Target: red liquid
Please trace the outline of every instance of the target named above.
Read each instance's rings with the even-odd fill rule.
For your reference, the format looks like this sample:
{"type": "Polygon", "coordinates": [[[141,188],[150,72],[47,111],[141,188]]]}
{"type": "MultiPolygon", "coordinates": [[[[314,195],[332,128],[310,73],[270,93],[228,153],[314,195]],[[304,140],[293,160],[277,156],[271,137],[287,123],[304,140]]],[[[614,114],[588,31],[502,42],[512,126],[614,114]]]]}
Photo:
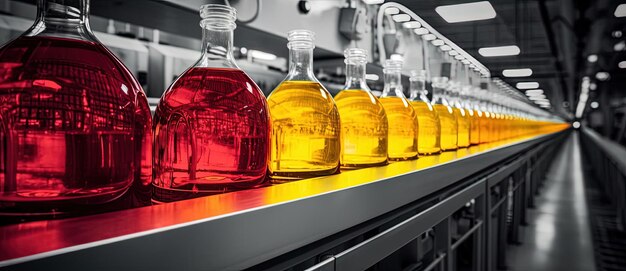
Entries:
{"type": "Polygon", "coordinates": [[[108,202],[120,196],[136,181],[148,185],[151,172],[151,116],[145,95],[136,81],[122,63],[100,44],[72,39],[49,37],[20,37],[0,49],[0,214],[37,214],[63,211],[63,207],[108,202]]]}
{"type": "Polygon", "coordinates": [[[168,90],[161,99],[155,114],[155,145],[154,172],[155,170],[153,201],[165,202],[233,189],[249,188],[261,184],[266,173],[269,149],[269,135],[270,131],[268,110],[265,98],[254,82],[242,70],[223,68],[201,68],[195,67],[185,72],[168,90]]]}

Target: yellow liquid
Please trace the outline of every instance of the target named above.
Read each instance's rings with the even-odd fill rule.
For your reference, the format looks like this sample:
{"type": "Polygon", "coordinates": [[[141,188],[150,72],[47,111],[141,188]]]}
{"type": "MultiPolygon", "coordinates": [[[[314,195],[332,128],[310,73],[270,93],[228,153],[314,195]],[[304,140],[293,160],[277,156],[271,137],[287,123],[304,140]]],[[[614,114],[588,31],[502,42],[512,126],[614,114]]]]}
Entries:
{"type": "Polygon", "coordinates": [[[470,118],[471,122],[470,129],[470,143],[471,145],[475,145],[480,143],[480,119],[482,116],[482,112],[476,111],[471,111],[467,110],[470,112],[470,118]]]}
{"type": "Polygon", "coordinates": [[[395,97],[383,97],[379,99],[383,106],[388,117],[389,131],[389,135],[388,156],[390,160],[407,160],[417,158],[418,153],[417,146],[417,139],[418,127],[415,112],[413,108],[405,98],[395,97]]]}
{"type": "Polygon", "coordinates": [[[417,116],[418,124],[418,150],[419,154],[429,154],[438,153],[440,150],[439,136],[440,138],[440,128],[439,117],[431,104],[421,101],[411,101],[411,104],[417,116]]]}
{"type": "Polygon", "coordinates": [[[341,120],[341,128],[342,148],[340,161],[342,166],[348,168],[381,165],[387,164],[388,142],[388,123],[384,108],[377,98],[370,93],[363,90],[343,90],[336,95],[335,99],[341,120]]]}
{"type": "Polygon", "coordinates": [[[471,122],[469,115],[465,109],[459,108],[453,108],[454,114],[457,121],[458,128],[457,129],[457,145],[459,148],[466,147],[470,146],[470,128],[471,122]]]}
{"type": "Polygon", "coordinates": [[[335,173],[338,170],[341,146],[340,137],[340,119],[338,110],[330,94],[323,86],[316,82],[308,81],[284,81],[274,90],[268,98],[268,102],[272,125],[271,146],[269,168],[270,176],[274,179],[295,179],[321,176],[335,173]]]}
{"type": "Polygon", "coordinates": [[[491,120],[489,116],[490,113],[483,112],[481,117],[480,118],[479,122],[480,128],[479,141],[481,144],[490,142],[491,132],[491,120]]]}
{"type": "Polygon", "coordinates": [[[457,121],[455,116],[451,107],[441,104],[435,104],[434,107],[438,114],[440,122],[440,146],[442,151],[452,150],[457,149],[457,121]]]}

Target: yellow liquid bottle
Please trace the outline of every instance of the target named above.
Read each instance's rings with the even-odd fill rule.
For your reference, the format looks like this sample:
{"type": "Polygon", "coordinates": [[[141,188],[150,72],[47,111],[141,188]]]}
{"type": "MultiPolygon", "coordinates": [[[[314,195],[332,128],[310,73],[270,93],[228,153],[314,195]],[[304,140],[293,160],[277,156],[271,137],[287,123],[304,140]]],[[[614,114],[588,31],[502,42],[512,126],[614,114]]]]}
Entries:
{"type": "Polygon", "coordinates": [[[334,101],[329,93],[313,76],[312,68],[313,42],[313,32],[304,30],[294,30],[289,33],[290,65],[290,70],[286,80],[281,83],[271,94],[268,98],[268,103],[272,125],[271,146],[268,169],[271,177],[274,181],[280,181],[320,176],[336,173],[339,167],[339,163],[341,147],[340,136],[340,116],[334,101]]]}
{"type": "Polygon", "coordinates": [[[410,95],[409,99],[417,117],[418,125],[418,153],[424,155],[432,154],[440,152],[440,123],[438,115],[427,96],[428,92],[425,87],[426,71],[422,70],[418,73],[417,71],[413,71],[410,81],[410,95]]]}
{"type": "Polygon", "coordinates": [[[470,146],[470,132],[471,120],[468,112],[462,108],[456,107],[453,108],[455,119],[456,117],[458,127],[457,130],[457,145],[459,148],[466,147],[470,146]]]}
{"type": "Polygon", "coordinates": [[[402,60],[390,60],[385,61],[384,75],[385,83],[383,93],[379,99],[383,106],[387,115],[389,128],[389,137],[388,154],[389,160],[408,160],[418,158],[418,148],[417,144],[418,128],[415,112],[413,108],[405,97],[402,91],[401,78],[400,74],[403,62],[402,60]]]}
{"type": "Polygon", "coordinates": [[[440,122],[440,147],[442,151],[454,150],[457,149],[457,135],[458,129],[457,118],[455,117],[453,107],[450,106],[446,98],[445,91],[448,81],[448,77],[435,77],[433,80],[433,105],[438,115],[440,122]]]}
{"type": "Polygon", "coordinates": [[[382,104],[371,92],[365,81],[365,74],[367,59],[367,51],[359,48],[349,48],[344,51],[346,67],[346,83],[344,89],[335,96],[335,101],[340,114],[342,146],[340,161],[343,168],[355,168],[371,166],[384,165],[388,163],[388,120],[382,104]]]}
{"type": "Polygon", "coordinates": [[[482,116],[482,112],[478,110],[473,110],[472,109],[470,121],[471,119],[470,132],[470,143],[471,145],[475,145],[480,144],[480,119],[482,116]]]}

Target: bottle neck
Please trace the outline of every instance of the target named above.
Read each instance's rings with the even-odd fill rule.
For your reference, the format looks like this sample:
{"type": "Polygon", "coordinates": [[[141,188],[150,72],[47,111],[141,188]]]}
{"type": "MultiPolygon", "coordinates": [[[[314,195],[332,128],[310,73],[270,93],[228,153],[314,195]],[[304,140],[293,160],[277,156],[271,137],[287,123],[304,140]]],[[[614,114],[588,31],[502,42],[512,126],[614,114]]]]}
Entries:
{"type": "Polygon", "coordinates": [[[409,99],[413,101],[416,100],[422,99],[423,100],[428,94],[428,92],[426,88],[426,81],[423,79],[411,79],[410,82],[410,95],[409,99]]]}
{"type": "Polygon", "coordinates": [[[92,41],[97,41],[90,28],[88,16],[89,14],[89,0],[39,0],[38,4],[36,21],[29,31],[27,31],[26,36],[49,36],[78,39],[92,41]]]}
{"type": "Polygon", "coordinates": [[[288,80],[312,80],[316,81],[313,71],[313,48],[306,48],[299,47],[295,48],[291,48],[289,51],[290,53],[289,62],[289,69],[288,80]]]}
{"type": "Polygon", "coordinates": [[[447,98],[447,91],[448,85],[447,78],[443,77],[434,77],[433,80],[432,84],[433,90],[433,96],[432,103],[437,104],[443,104],[447,106],[450,105],[447,98]]]}
{"type": "Polygon", "coordinates": [[[346,80],[345,89],[361,89],[366,90],[368,89],[363,87],[366,85],[365,79],[366,63],[347,63],[346,66],[346,80]]]}
{"type": "Polygon", "coordinates": [[[397,71],[384,71],[384,87],[383,91],[382,96],[383,97],[391,96],[404,97],[402,84],[401,81],[401,74],[399,70],[397,71]]]}
{"type": "Polygon", "coordinates": [[[233,39],[234,33],[233,29],[228,29],[220,28],[216,29],[209,26],[203,26],[202,47],[202,54],[201,59],[195,67],[220,67],[237,68],[237,67],[233,59],[233,39]]]}

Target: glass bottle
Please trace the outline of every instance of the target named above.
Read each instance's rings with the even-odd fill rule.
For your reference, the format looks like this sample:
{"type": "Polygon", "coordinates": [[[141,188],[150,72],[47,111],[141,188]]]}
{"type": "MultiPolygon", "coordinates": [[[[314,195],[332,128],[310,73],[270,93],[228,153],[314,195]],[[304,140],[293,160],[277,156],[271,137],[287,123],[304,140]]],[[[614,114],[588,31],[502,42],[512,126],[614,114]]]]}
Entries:
{"type": "Polygon", "coordinates": [[[452,106],[454,116],[455,116],[457,124],[457,147],[460,148],[468,147],[470,144],[470,117],[468,113],[461,104],[460,97],[460,93],[461,83],[457,81],[453,81],[448,84],[448,99],[452,106]]]}
{"type": "Polygon", "coordinates": [[[480,90],[477,97],[480,110],[482,112],[482,116],[479,123],[480,126],[479,141],[481,144],[490,142],[491,134],[492,133],[491,128],[491,117],[490,108],[488,107],[488,103],[486,99],[488,91],[488,84],[482,81],[480,85],[480,90]]]}
{"type": "Polygon", "coordinates": [[[313,66],[314,32],[306,30],[293,30],[288,33],[289,63],[289,71],[285,80],[269,95],[268,100],[272,124],[271,154],[269,168],[270,175],[275,182],[328,175],[336,173],[339,168],[341,147],[340,134],[340,119],[337,107],[331,95],[319,82],[313,74],[313,66]]]}
{"type": "Polygon", "coordinates": [[[470,71],[471,73],[470,80],[471,78],[471,83],[464,88],[461,93],[464,104],[468,111],[470,111],[471,116],[470,135],[470,145],[476,145],[480,143],[480,120],[482,117],[482,112],[479,107],[476,97],[477,93],[479,92],[479,88],[477,86],[479,75],[478,71],[470,71]]]}
{"type": "Polygon", "coordinates": [[[392,59],[386,60],[383,71],[384,73],[384,88],[380,98],[382,104],[388,117],[389,129],[389,143],[388,156],[390,160],[408,160],[418,158],[418,152],[417,143],[418,129],[417,118],[414,110],[404,95],[401,80],[401,73],[403,62],[401,59],[394,59],[395,55],[392,55],[392,59]]]}
{"type": "Polygon", "coordinates": [[[440,147],[442,151],[454,150],[457,149],[457,121],[452,107],[447,98],[446,91],[448,87],[448,78],[444,76],[439,77],[435,77],[432,79],[433,93],[433,99],[431,103],[437,112],[440,122],[440,147]]]}
{"type": "Polygon", "coordinates": [[[412,71],[412,74],[410,78],[410,95],[409,100],[417,116],[418,124],[418,150],[419,154],[432,154],[440,152],[440,145],[439,141],[440,133],[440,123],[438,115],[427,96],[429,91],[426,88],[426,71],[423,70],[418,71],[412,71]]]}
{"type": "Polygon", "coordinates": [[[254,187],[263,181],[267,170],[267,160],[269,153],[270,127],[268,108],[264,95],[251,78],[238,67],[233,58],[233,32],[235,28],[236,9],[224,5],[211,4],[200,7],[201,25],[203,31],[202,54],[199,60],[187,70],[165,91],[155,112],[155,138],[153,196],[154,202],[166,202],[231,190],[254,187]]]}
{"type": "Polygon", "coordinates": [[[151,117],[146,97],[138,82],[127,68],[106,48],[100,43],[91,31],[89,24],[89,0],[39,0],[37,8],[37,17],[32,27],[19,37],[0,48],[0,143],[0,214],[19,216],[59,215],[96,210],[95,204],[113,201],[123,195],[132,187],[149,189],[151,173],[151,117]]]}
{"type": "Polygon", "coordinates": [[[335,98],[341,121],[341,136],[342,140],[341,165],[346,168],[352,168],[382,165],[387,164],[388,144],[388,123],[384,108],[380,102],[371,92],[365,81],[365,75],[367,59],[367,51],[359,48],[352,48],[344,50],[346,69],[346,82],[343,90],[338,93],[335,98]]]}

